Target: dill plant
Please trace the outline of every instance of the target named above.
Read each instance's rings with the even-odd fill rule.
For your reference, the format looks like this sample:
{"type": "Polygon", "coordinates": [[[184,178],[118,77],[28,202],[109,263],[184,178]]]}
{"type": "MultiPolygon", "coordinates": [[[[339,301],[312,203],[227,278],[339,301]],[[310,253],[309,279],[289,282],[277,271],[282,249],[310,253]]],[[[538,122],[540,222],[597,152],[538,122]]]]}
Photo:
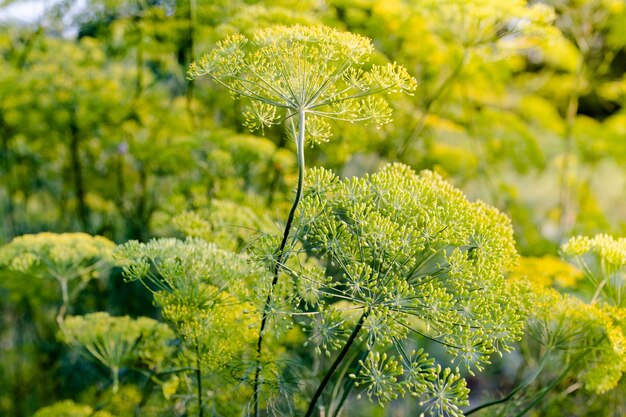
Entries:
{"type": "MultiPolygon", "coordinates": [[[[416,82],[402,66],[396,64],[364,66],[374,50],[370,40],[360,35],[341,32],[325,26],[275,26],[257,31],[251,40],[240,34],[233,35],[218,43],[213,51],[191,64],[188,74],[191,79],[206,75],[215,82],[231,91],[234,97],[246,99],[245,125],[254,131],[286,122],[296,144],[298,167],[298,183],[295,197],[284,230],[281,242],[277,249],[272,287],[276,284],[295,213],[301,198],[305,172],[305,140],[313,144],[328,141],[332,135],[329,120],[353,122],[371,122],[378,126],[388,123],[391,119],[391,109],[383,94],[395,92],[411,93],[416,87],[416,82]]],[[[256,355],[261,356],[268,311],[272,296],[270,290],[262,315],[256,355]]],[[[259,415],[258,397],[260,365],[254,377],[255,415],[259,415]]]]}
{"type": "MultiPolygon", "coordinates": [[[[482,202],[469,203],[461,192],[432,172],[417,174],[405,165],[393,164],[372,175],[341,180],[329,171],[317,168],[310,171],[298,214],[296,238],[288,248],[290,263],[285,265],[281,283],[294,286],[283,300],[273,300],[274,321],[282,314],[292,316],[308,335],[307,344],[334,359],[310,400],[305,417],[314,415],[318,402],[337,371],[348,379],[341,395],[336,388],[331,398],[328,415],[337,415],[352,388],[362,389],[369,399],[382,405],[401,396],[408,395],[419,398],[424,413],[431,415],[463,416],[462,407],[468,404],[468,390],[460,368],[472,375],[488,364],[490,356],[511,350],[514,342],[521,337],[523,323],[519,298],[505,280],[503,273],[517,259],[510,222],[507,217],[482,202]],[[448,364],[437,363],[425,350],[416,347],[426,341],[438,343],[450,354],[448,364]],[[302,262],[309,257],[317,262],[302,262]]],[[[343,383],[340,376],[335,382],[336,387],[343,383]]]]}
{"type": "Polygon", "coordinates": [[[106,238],[99,236],[92,236],[85,233],[64,233],[60,234],[44,232],[45,233],[23,235],[15,238],[9,243],[0,248],[0,267],[10,271],[56,281],[59,285],[62,302],[57,312],[56,319],[60,326],[63,321],[72,300],[84,287],[90,280],[99,276],[101,270],[105,270],[113,265],[112,255],[115,244],[106,238]]]}
{"type": "Polygon", "coordinates": [[[146,243],[131,241],[119,246],[114,254],[122,267],[127,280],[138,280],[152,293],[155,305],[160,307],[162,317],[172,328],[179,342],[176,350],[171,356],[171,364],[177,364],[179,371],[172,386],[173,391],[185,385],[185,373],[191,373],[195,381],[198,414],[202,416],[206,407],[202,382],[207,375],[213,378],[212,391],[220,394],[230,386],[221,375],[231,362],[239,363],[247,353],[247,348],[256,337],[251,327],[255,320],[247,311],[254,311],[256,305],[262,302],[254,288],[269,280],[269,275],[255,265],[246,255],[218,249],[216,245],[197,238],[188,238],[183,241],[175,239],[156,239],[146,243]]]}
{"type": "Polygon", "coordinates": [[[575,236],[561,247],[562,258],[573,262],[578,268],[572,267],[551,257],[523,259],[510,275],[511,282],[522,299],[522,315],[525,319],[525,342],[522,346],[525,355],[535,361],[535,366],[525,379],[502,399],[490,401],[467,411],[466,416],[497,405],[502,407],[500,412],[510,416],[521,417],[542,403],[554,403],[558,414],[563,415],[568,400],[575,404],[577,387],[584,388],[586,411],[573,404],[577,415],[597,415],[611,409],[623,409],[626,405],[622,399],[624,391],[623,375],[626,371],[626,310],[623,299],[626,264],[626,240],[605,235],[591,237],[575,236]],[[573,293],[562,293],[553,287],[564,287],[573,293]],[[560,394],[555,393],[563,384],[567,384],[560,394]],[[533,390],[533,384],[541,389],[533,390]]]}
{"type": "Polygon", "coordinates": [[[132,319],[128,316],[114,317],[103,311],[82,316],[70,316],[61,324],[61,337],[64,342],[78,350],[83,355],[102,364],[110,370],[113,382],[112,391],[115,395],[119,389],[119,376],[121,368],[133,366],[137,367],[144,366],[151,368],[160,366],[172,351],[167,342],[173,339],[174,335],[167,325],[146,317],[132,319]]]}

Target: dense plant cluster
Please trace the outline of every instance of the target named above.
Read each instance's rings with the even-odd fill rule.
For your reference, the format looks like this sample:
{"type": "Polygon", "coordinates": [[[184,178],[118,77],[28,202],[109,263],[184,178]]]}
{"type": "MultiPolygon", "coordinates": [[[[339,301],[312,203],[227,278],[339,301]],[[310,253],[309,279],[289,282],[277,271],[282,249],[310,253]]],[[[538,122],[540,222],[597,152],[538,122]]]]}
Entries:
{"type": "Polygon", "coordinates": [[[242,416],[360,417],[386,415],[461,416],[626,416],[626,248],[624,215],[626,92],[623,59],[626,54],[626,7],[622,0],[423,0],[147,0],[48,1],[36,22],[17,22],[7,13],[29,2],[0,0],[0,399],[0,414],[19,417],[242,416]]]}

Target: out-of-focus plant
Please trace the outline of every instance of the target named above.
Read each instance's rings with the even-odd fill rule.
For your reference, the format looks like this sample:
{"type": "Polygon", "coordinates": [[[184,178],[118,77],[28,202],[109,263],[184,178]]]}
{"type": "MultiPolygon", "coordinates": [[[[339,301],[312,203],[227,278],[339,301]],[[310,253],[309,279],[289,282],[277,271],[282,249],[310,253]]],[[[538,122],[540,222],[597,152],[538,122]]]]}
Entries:
{"type": "MultiPolygon", "coordinates": [[[[123,267],[125,276],[130,280],[139,280],[152,292],[155,304],[160,307],[163,318],[171,324],[181,343],[178,350],[178,359],[184,370],[193,371],[196,387],[197,412],[202,416],[207,406],[202,385],[203,379],[209,377],[225,391],[232,387],[224,373],[226,367],[232,368],[247,353],[256,335],[252,328],[256,320],[252,313],[261,301],[263,292],[257,294],[258,289],[269,283],[268,274],[252,264],[248,257],[219,249],[213,244],[193,237],[183,241],[168,239],[154,240],[146,244],[132,241],[117,248],[116,255],[123,267]]],[[[212,401],[220,400],[213,395],[212,401]]],[[[213,389],[220,391],[217,385],[213,389]]]]}
{"type": "Polygon", "coordinates": [[[36,412],[33,417],[115,417],[107,411],[99,410],[94,410],[90,405],[78,404],[70,400],[64,400],[49,406],[43,407],[36,412]]]}
{"type": "Polygon", "coordinates": [[[259,215],[251,208],[222,200],[212,200],[205,210],[193,212],[185,212],[177,216],[173,220],[174,225],[187,236],[200,238],[206,241],[216,243],[219,248],[236,251],[242,249],[249,244],[251,238],[261,233],[276,229],[268,217],[259,215]]]}
{"type": "MultiPolygon", "coordinates": [[[[242,97],[250,102],[244,114],[246,126],[253,130],[261,129],[287,121],[296,144],[298,159],[298,186],[277,253],[272,287],[276,284],[295,213],[301,197],[305,170],[305,138],[313,144],[328,141],[331,136],[331,128],[327,119],[355,122],[367,121],[382,126],[390,121],[391,110],[386,99],[380,97],[381,93],[403,92],[410,93],[416,88],[416,82],[401,65],[391,64],[362,69],[373,49],[370,40],[361,36],[340,32],[325,26],[309,27],[295,25],[291,27],[277,26],[258,31],[251,41],[242,35],[234,35],[219,43],[215,49],[190,66],[189,75],[193,78],[205,75],[232,92],[235,97],[242,97]]],[[[258,355],[261,355],[264,331],[272,295],[270,291],[264,310],[259,332],[258,355]]],[[[254,390],[257,396],[260,367],[255,377],[254,390]]],[[[258,416],[258,397],[253,401],[258,416]]]]}
{"type": "Polygon", "coordinates": [[[575,267],[555,256],[550,255],[546,255],[542,257],[522,257],[509,273],[509,277],[513,279],[526,279],[538,285],[548,287],[552,286],[567,289],[576,287],[583,277],[583,271],[575,267]]]}
{"type": "Polygon", "coordinates": [[[68,233],[62,234],[44,233],[33,235],[24,235],[16,238],[6,245],[0,248],[0,267],[25,275],[54,280],[59,284],[60,288],[62,303],[58,310],[56,318],[57,322],[61,324],[73,298],[92,279],[99,276],[101,271],[113,265],[112,253],[115,245],[107,239],[99,236],[92,236],[82,233],[68,233]]]}
{"type": "Polygon", "coordinates": [[[168,326],[146,317],[132,319],[128,316],[114,317],[103,311],[82,316],[70,316],[61,325],[60,331],[63,342],[77,349],[84,355],[100,363],[109,369],[113,381],[112,392],[117,393],[119,389],[119,376],[121,368],[136,367],[159,368],[173,350],[167,344],[175,336],[168,326]]]}
{"type": "Polygon", "coordinates": [[[469,415],[496,406],[501,405],[500,415],[522,416],[535,408],[548,410],[546,415],[557,415],[554,410],[576,410],[577,416],[598,415],[614,410],[624,409],[623,394],[624,390],[623,375],[626,370],[626,312],[623,301],[624,272],[626,265],[626,246],[623,238],[616,239],[606,235],[598,235],[592,238],[575,236],[562,246],[563,257],[574,260],[580,270],[558,267],[555,280],[535,277],[546,273],[545,262],[531,259],[524,268],[519,268],[510,276],[523,298],[524,314],[527,318],[526,333],[530,336],[522,346],[528,361],[534,364],[525,380],[517,386],[504,398],[483,404],[469,411],[469,415]],[[567,276],[568,290],[576,289],[576,295],[561,293],[550,286],[558,284],[559,277],[567,276]],[[586,279],[587,283],[581,281],[581,273],[586,279]],[[582,409],[580,402],[588,402],[582,409]],[[532,265],[541,267],[533,270],[532,265]]]}

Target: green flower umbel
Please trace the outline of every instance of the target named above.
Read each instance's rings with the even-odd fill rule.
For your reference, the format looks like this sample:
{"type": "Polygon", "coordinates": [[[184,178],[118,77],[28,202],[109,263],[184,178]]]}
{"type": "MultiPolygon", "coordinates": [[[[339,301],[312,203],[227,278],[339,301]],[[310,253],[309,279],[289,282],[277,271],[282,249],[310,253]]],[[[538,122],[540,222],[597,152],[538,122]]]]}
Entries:
{"type": "Polygon", "coordinates": [[[361,68],[373,51],[371,41],[359,35],[337,31],[329,27],[275,26],[256,33],[251,41],[241,34],[234,35],[219,43],[215,49],[190,66],[189,76],[193,78],[205,75],[232,91],[236,96],[249,99],[249,104],[245,112],[246,124],[252,131],[277,124],[299,113],[307,115],[306,139],[313,142],[327,141],[332,134],[326,118],[350,121],[370,121],[380,126],[390,121],[391,111],[385,98],[375,94],[385,92],[412,92],[416,87],[416,81],[409,75],[404,67],[394,64],[384,66],[374,65],[367,71],[361,68]]]}
{"type": "MultiPolygon", "coordinates": [[[[496,209],[481,202],[469,202],[460,190],[456,189],[437,174],[427,171],[417,174],[405,165],[393,164],[370,176],[341,180],[328,171],[320,169],[310,171],[300,210],[297,236],[303,253],[320,259],[332,281],[319,282],[319,301],[307,310],[323,305],[325,314],[338,310],[352,319],[328,323],[330,327],[344,326],[360,317],[348,342],[325,341],[327,347],[344,346],[327,375],[336,369],[335,365],[347,354],[351,343],[361,344],[368,356],[359,362],[359,371],[352,374],[356,386],[364,390],[369,398],[384,403],[406,394],[420,398],[424,411],[434,416],[462,416],[461,407],[467,404],[468,390],[458,368],[463,368],[470,374],[483,370],[491,355],[509,351],[521,335],[523,323],[518,297],[504,279],[503,272],[512,265],[517,257],[510,220],[496,209]],[[449,367],[429,359],[426,351],[408,353],[406,344],[420,344],[425,340],[437,342],[450,354],[449,367]]],[[[290,271],[297,283],[316,279],[307,272],[290,271]]],[[[321,393],[319,389],[309,406],[309,417],[321,393]]]]}

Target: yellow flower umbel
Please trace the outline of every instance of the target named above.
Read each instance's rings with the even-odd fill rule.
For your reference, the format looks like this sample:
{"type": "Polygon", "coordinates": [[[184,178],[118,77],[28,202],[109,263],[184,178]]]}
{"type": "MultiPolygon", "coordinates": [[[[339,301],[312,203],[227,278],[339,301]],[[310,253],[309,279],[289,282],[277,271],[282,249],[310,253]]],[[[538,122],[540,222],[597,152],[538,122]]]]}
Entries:
{"type": "Polygon", "coordinates": [[[158,367],[169,355],[172,349],[166,342],[175,338],[174,334],[166,325],[149,318],[143,317],[132,319],[128,316],[118,317],[113,317],[103,311],[82,316],[70,316],[61,324],[61,336],[64,342],[73,347],[89,358],[101,363],[110,370],[113,382],[112,393],[117,393],[119,386],[119,374],[121,369],[126,366],[142,364],[151,368],[158,367]]]}
{"type": "Polygon", "coordinates": [[[361,68],[373,52],[371,41],[363,36],[342,32],[323,26],[308,27],[297,25],[292,27],[276,26],[258,31],[251,40],[240,34],[234,35],[220,42],[214,50],[191,65],[188,74],[193,78],[205,75],[230,90],[237,97],[249,99],[249,105],[245,113],[246,124],[251,130],[262,129],[279,123],[296,115],[300,115],[299,133],[308,140],[317,143],[327,141],[331,134],[329,125],[324,119],[344,120],[349,122],[368,121],[381,125],[389,122],[391,112],[385,97],[372,97],[379,93],[403,92],[408,93],[416,89],[416,81],[409,76],[405,68],[396,64],[374,65],[368,70],[361,68]]]}
{"type": "Polygon", "coordinates": [[[107,411],[102,410],[96,411],[89,405],[77,404],[70,400],[64,400],[38,410],[33,417],[115,417],[107,411]]]}
{"type": "Polygon", "coordinates": [[[528,4],[527,0],[509,0],[505,1],[491,0],[427,0],[419,4],[433,14],[434,31],[439,32],[442,37],[456,39],[464,48],[469,48],[499,45],[503,47],[506,43],[519,44],[518,47],[531,46],[528,40],[545,38],[558,33],[551,25],[555,18],[554,10],[542,3],[528,4]]]}
{"type": "MultiPolygon", "coordinates": [[[[552,260],[547,262],[532,260],[521,265],[509,276],[523,298],[524,314],[527,318],[526,330],[538,344],[539,365],[533,379],[548,368],[558,368],[549,385],[554,388],[567,379],[575,379],[589,391],[599,395],[623,386],[620,382],[626,369],[626,312],[624,294],[626,259],[626,238],[616,239],[606,235],[598,235],[594,237],[574,237],[561,247],[564,257],[573,259],[588,282],[581,281],[577,277],[576,295],[563,294],[550,286],[558,283],[558,276],[572,277],[572,271],[568,272],[552,260]]],[[[606,401],[619,398],[620,394],[610,397],[597,397],[606,401]]]]}
{"type": "Polygon", "coordinates": [[[626,308],[626,238],[614,238],[608,235],[600,234],[592,238],[579,236],[571,239],[561,248],[564,255],[573,259],[580,269],[584,271],[586,277],[594,287],[595,291],[591,301],[594,302],[598,300],[620,308],[626,308]]]}
{"type": "MultiPolygon", "coordinates": [[[[481,202],[469,202],[461,192],[435,173],[428,171],[417,174],[406,165],[393,164],[372,175],[341,180],[329,171],[317,169],[311,171],[298,218],[298,246],[293,250],[319,259],[327,268],[317,275],[296,266],[288,272],[298,287],[301,282],[314,282],[308,286],[318,287],[319,299],[308,301],[307,317],[321,316],[324,320],[310,320],[310,344],[323,343],[322,350],[337,350],[337,346],[344,346],[327,375],[332,374],[355,341],[360,340],[370,354],[359,362],[360,368],[352,377],[371,399],[383,403],[406,394],[422,399],[422,406],[429,415],[462,416],[461,406],[467,405],[468,390],[458,368],[462,367],[470,374],[482,370],[492,354],[510,351],[514,342],[520,338],[523,322],[520,313],[519,298],[504,279],[504,271],[512,265],[517,257],[510,220],[496,209],[481,202]],[[406,347],[412,338],[437,342],[451,354],[450,369],[437,364],[423,351],[411,352],[406,347]],[[334,337],[330,340],[317,337],[318,332],[334,337]],[[351,327],[353,333],[345,339],[351,327]]],[[[312,416],[324,383],[310,402],[308,416],[312,416]]]]}
{"type": "MultiPolygon", "coordinates": [[[[48,233],[18,236],[8,244],[0,248],[0,266],[12,271],[53,279],[60,284],[63,301],[57,315],[57,322],[61,323],[69,305],[72,294],[69,287],[71,282],[78,281],[83,285],[98,274],[99,269],[113,265],[112,253],[115,246],[113,242],[103,237],[90,235],[83,233],[66,233],[62,234],[48,233]]],[[[83,287],[79,285],[74,288],[75,293],[83,287]]]]}
{"type": "Polygon", "coordinates": [[[555,286],[563,288],[574,288],[583,276],[582,271],[557,257],[549,255],[539,257],[521,257],[518,264],[514,266],[509,276],[513,279],[527,279],[538,285],[549,286],[555,286]]]}
{"type": "Polygon", "coordinates": [[[189,238],[184,241],[173,239],[156,239],[146,243],[131,241],[116,248],[116,257],[122,265],[125,277],[130,280],[140,280],[153,294],[155,304],[160,307],[163,319],[170,323],[180,342],[178,347],[179,359],[185,366],[195,370],[198,402],[203,403],[202,381],[208,377],[217,378],[212,393],[220,393],[232,387],[219,374],[226,366],[237,367],[247,351],[253,346],[251,342],[256,339],[256,331],[251,327],[257,317],[248,311],[255,311],[256,305],[263,302],[262,297],[255,292],[255,286],[269,281],[267,272],[256,267],[247,256],[219,249],[216,245],[196,238],[189,238]]]}
{"type": "Polygon", "coordinates": [[[601,393],[615,388],[626,371],[626,238],[614,238],[603,233],[592,238],[578,236],[571,239],[561,248],[564,255],[573,259],[579,267],[583,270],[588,281],[592,284],[593,294],[590,302],[591,306],[599,310],[597,315],[602,327],[602,338],[597,349],[591,351],[588,359],[589,365],[584,373],[584,379],[588,389],[601,393]]]}
{"type": "Polygon", "coordinates": [[[562,361],[562,370],[557,380],[573,375],[585,385],[586,389],[599,395],[615,388],[626,371],[626,311],[606,304],[590,303],[568,294],[562,294],[555,290],[540,284],[529,282],[517,277],[520,290],[524,295],[527,319],[527,331],[539,344],[545,358],[552,357],[551,361],[562,361]]]}

